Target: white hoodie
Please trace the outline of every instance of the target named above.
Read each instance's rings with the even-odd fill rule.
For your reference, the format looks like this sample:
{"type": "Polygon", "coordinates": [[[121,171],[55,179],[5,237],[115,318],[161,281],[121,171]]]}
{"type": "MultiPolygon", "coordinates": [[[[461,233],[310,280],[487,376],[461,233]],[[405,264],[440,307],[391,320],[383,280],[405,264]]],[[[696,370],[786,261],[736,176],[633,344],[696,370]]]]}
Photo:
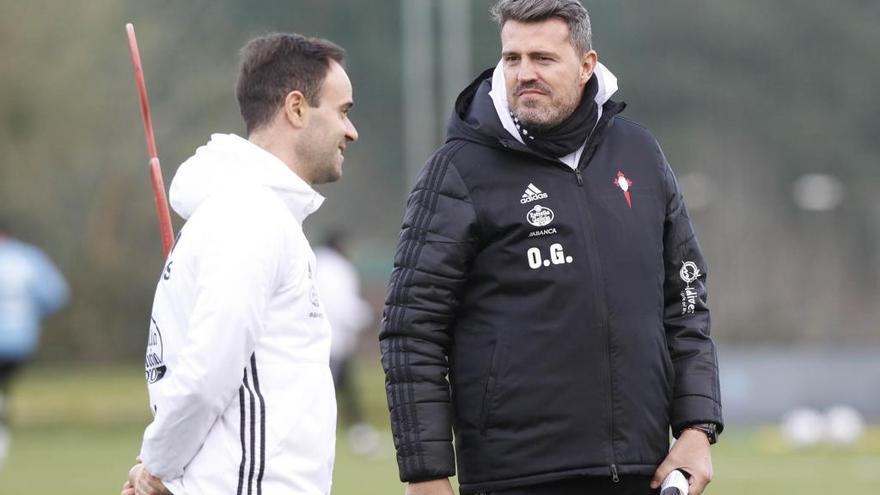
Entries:
{"type": "Polygon", "coordinates": [[[323,198],[274,155],[238,136],[216,134],[178,169],[170,189],[171,206],[187,220],[170,255],[155,294],[146,361],[146,371],[153,418],[144,435],[141,457],[147,469],[159,477],[175,495],[258,494],[329,494],[334,454],[336,407],[329,365],[330,329],[313,281],[316,260],[300,224],[321,205],[323,198]]]}

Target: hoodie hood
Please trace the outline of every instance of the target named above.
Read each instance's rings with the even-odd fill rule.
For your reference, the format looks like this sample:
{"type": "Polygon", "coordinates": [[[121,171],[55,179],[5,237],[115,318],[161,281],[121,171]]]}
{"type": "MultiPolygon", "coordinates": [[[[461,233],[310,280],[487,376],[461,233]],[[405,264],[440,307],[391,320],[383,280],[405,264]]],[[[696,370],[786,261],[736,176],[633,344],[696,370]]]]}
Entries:
{"type": "Polygon", "coordinates": [[[325,199],[277,157],[259,146],[235,134],[213,134],[209,142],[196,150],[195,154],[184,162],[178,169],[171,183],[169,195],[172,208],[184,219],[188,219],[206,199],[216,192],[239,188],[246,185],[268,187],[277,194],[300,223],[309,215],[317,210],[325,199]]]}
{"type": "MultiPolygon", "coordinates": [[[[447,140],[456,139],[464,139],[485,144],[508,145],[513,142],[524,144],[510,114],[503,71],[503,60],[494,67],[487,69],[470,84],[458,97],[447,128],[447,140]]],[[[595,99],[598,107],[597,123],[602,118],[604,106],[618,90],[618,82],[616,76],[601,63],[597,63],[592,77],[597,79],[598,89],[595,99]]]]}

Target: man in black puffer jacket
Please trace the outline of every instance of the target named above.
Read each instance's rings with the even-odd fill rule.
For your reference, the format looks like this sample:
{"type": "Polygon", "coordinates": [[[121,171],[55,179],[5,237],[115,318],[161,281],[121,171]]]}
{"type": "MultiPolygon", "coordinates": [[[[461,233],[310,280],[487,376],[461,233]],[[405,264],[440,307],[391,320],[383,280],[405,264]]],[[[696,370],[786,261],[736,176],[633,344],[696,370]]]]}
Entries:
{"type": "Polygon", "coordinates": [[[620,116],[625,104],[610,101],[617,82],[591,49],[588,13],[577,0],[502,0],[492,9],[502,28],[502,59],[496,68],[485,71],[457,99],[445,144],[428,160],[408,201],[383,318],[380,342],[400,474],[409,494],[452,494],[447,478],[455,473],[455,453],[462,493],[536,494],[648,494],[672,469],[683,469],[690,477],[692,494],[700,495],[712,474],[709,446],[723,427],[715,348],[710,336],[705,284],[706,267],[672,171],[652,134],[620,116]],[[669,449],[669,429],[679,440],[669,449]]]}

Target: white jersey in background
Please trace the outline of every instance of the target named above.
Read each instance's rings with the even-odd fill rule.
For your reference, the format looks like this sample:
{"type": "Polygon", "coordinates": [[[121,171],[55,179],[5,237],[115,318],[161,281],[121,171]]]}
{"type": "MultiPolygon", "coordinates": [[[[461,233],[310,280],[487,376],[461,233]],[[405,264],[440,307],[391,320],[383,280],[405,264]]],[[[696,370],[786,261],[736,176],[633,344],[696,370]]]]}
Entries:
{"type": "Polygon", "coordinates": [[[274,155],[238,136],[216,134],[178,169],[169,191],[173,209],[187,220],[162,272],[155,295],[146,360],[146,370],[153,421],[145,431],[141,454],[145,466],[176,495],[246,494],[329,494],[334,454],[336,407],[329,365],[330,329],[314,284],[315,258],[300,224],[321,205],[323,198],[274,155]]]}
{"type": "Polygon", "coordinates": [[[360,280],[354,264],[338,252],[328,247],[318,247],[315,251],[318,269],[316,278],[320,294],[333,295],[324,302],[326,313],[332,329],[331,359],[336,360],[344,359],[353,354],[356,349],[358,336],[372,321],[372,309],[360,294],[360,280]]]}

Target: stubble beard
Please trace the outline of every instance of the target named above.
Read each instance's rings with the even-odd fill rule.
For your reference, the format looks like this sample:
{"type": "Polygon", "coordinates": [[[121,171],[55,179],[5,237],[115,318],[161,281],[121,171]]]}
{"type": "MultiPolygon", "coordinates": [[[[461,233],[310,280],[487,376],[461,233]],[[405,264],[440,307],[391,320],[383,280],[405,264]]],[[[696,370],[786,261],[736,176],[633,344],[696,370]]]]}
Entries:
{"type": "Polygon", "coordinates": [[[548,104],[543,105],[539,102],[520,104],[511,109],[514,114],[520,122],[529,129],[539,132],[546,131],[555,127],[561,123],[573,113],[577,106],[577,99],[571,101],[557,102],[551,100],[548,104]]]}
{"type": "Polygon", "coordinates": [[[338,181],[342,175],[342,164],[337,162],[336,149],[334,148],[333,152],[327,154],[314,162],[314,184],[324,184],[338,181]]]}
{"type": "Polygon", "coordinates": [[[315,133],[310,133],[303,138],[299,143],[296,150],[299,157],[306,164],[310,172],[312,184],[323,184],[337,181],[342,177],[342,165],[339,161],[339,144],[335,142],[332,146],[323,138],[315,133]]]}

